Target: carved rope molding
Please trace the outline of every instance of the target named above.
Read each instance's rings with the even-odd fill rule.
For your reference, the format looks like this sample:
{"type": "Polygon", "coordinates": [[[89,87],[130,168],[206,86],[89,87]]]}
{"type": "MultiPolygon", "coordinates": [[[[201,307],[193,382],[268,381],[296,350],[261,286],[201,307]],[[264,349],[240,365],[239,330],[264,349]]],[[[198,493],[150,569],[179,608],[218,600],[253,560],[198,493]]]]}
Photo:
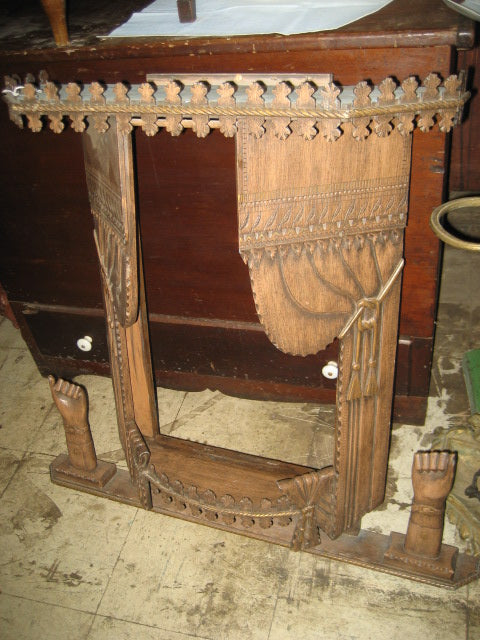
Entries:
{"type": "Polygon", "coordinates": [[[354,87],[337,87],[328,75],[303,78],[279,75],[274,80],[248,77],[249,84],[239,82],[238,77],[229,80],[215,75],[203,81],[200,76],[153,77],[152,81],[129,87],[121,83],[105,86],[95,82],[84,88],[75,83],[58,86],[42,77],[38,86],[33,83],[30,75],[22,86],[17,78],[6,76],[4,94],[12,120],[19,126],[23,126],[22,115],[26,117],[29,129],[36,132],[43,128],[42,117],[48,117],[53,132],[60,133],[64,128],[63,118],[68,117],[75,131],[82,132],[86,129],[86,120],[101,133],[109,129],[108,116],[116,116],[124,133],[129,133],[133,126],[140,126],[148,136],[155,135],[161,126],[174,135],[178,135],[186,128],[192,128],[198,137],[205,137],[211,129],[218,128],[228,138],[237,133],[237,118],[247,118],[250,123],[250,134],[260,138],[270,129],[278,139],[285,139],[294,133],[310,140],[320,134],[334,142],[342,133],[342,123],[353,123],[352,135],[362,141],[373,132],[382,137],[388,135],[394,127],[403,135],[408,135],[416,125],[423,131],[431,129],[437,121],[441,131],[448,132],[455,125],[470,94],[464,90],[464,75],[450,75],[443,83],[434,73],[427,75],[421,87],[413,76],[408,78],[399,86],[390,76],[373,88],[366,82],[360,82],[354,87]]]}

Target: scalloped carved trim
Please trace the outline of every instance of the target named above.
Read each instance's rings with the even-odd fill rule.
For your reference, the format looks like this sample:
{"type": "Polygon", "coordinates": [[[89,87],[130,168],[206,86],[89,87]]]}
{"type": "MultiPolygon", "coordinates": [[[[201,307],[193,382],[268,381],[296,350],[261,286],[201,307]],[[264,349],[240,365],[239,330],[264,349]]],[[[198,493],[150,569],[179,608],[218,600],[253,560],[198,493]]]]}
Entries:
{"type": "Polygon", "coordinates": [[[200,76],[174,77],[160,87],[148,82],[129,90],[122,82],[106,87],[97,82],[90,84],[87,92],[73,82],[59,88],[44,78],[39,90],[32,82],[32,77],[21,87],[12,77],[6,77],[4,92],[12,120],[19,125],[22,114],[27,117],[28,126],[34,131],[41,131],[43,115],[50,119],[50,128],[58,134],[64,129],[64,117],[69,118],[75,131],[83,132],[86,117],[98,132],[103,133],[109,129],[108,116],[121,115],[122,127],[126,132],[130,126],[140,125],[147,136],[154,136],[160,127],[164,127],[173,135],[179,135],[184,128],[192,128],[198,137],[206,137],[212,128],[218,128],[227,137],[235,136],[238,118],[248,118],[250,135],[261,137],[266,134],[285,140],[293,134],[310,141],[319,134],[333,143],[345,132],[343,124],[353,122],[353,137],[360,141],[374,133],[381,137],[388,136],[395,127],[403,135],[409,135],[417,121],[421,131],[428,131],[437,122],[441,130],[447,132],[457,123],[469,94],[463,90],[463,76],[450,75],[444,82],[435,74],[429,74],[420,88],[414,77],[407,78],[399,87],[389,76],[375,88],[362,81],[355,86],[341,89],[331,82],[321,86],[308,79],[291,81],[287,75],[280,75],[270,94],[260,78],[245,87],[238,87],[233,78],[214,87],[200,76]]]}

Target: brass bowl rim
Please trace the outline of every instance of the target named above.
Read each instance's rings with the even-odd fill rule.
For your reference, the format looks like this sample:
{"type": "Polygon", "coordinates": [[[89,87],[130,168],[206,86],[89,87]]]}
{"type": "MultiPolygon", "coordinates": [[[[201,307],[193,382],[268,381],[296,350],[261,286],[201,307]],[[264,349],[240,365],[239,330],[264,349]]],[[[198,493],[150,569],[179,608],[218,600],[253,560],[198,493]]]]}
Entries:
{"type": "Polygon", "coordinates": [[[478,208],[478,213],[480,216],[480,196],[472,196],[449,201],[435,208],[432,213],[430,220],[430,225],[435,234],[444,242],[449,245],[456,248],[471,251],[480,251],[480,242],[473,242],[460,239],[446,230],[442,223],[444,217],[449,213],[455,210],[469,207],[478,208]]]}

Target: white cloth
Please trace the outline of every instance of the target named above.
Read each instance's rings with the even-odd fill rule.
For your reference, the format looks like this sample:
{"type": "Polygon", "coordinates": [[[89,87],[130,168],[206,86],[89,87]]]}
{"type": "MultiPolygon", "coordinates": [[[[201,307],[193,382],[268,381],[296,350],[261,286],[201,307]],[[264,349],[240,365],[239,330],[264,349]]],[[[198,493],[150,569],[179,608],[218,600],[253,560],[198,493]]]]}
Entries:
{"type": "Polygon", "coordinates": [[[276,33],[286,35],[335,29],[377,11],[392,0],[299,0],[295,3],[290,0],[196,0],[197,21],[190,23],[179,23],[176,0],[157,0],[140,12],[134,13],[128,21],[110,33],[108,37],[173,36],[186,37],[215,36],[231,36],[276,33]]]}

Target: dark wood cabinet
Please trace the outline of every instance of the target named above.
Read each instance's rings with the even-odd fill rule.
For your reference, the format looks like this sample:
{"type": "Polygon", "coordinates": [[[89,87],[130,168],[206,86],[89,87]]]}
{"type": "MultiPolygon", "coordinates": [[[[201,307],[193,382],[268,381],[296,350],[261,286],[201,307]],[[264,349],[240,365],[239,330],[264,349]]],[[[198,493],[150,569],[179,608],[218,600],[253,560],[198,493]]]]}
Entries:
{"type": "MultiPolygon", "coordinates": [[[[140,131],[135,136],[139,213],[156,379],[159,385],[188,389],[217,388],[228,393],[252,397],[334,402],[335,384],[321,375],[322,365],[338,356],[335,342],[323,353],[305,358],[284,355],[268,342],[257,320],[248,273],[238,251],[234,143],[216,132],[199,142],[190,130],[175,139],[164,132],[150,139],[140,131]]],[[[96,21],[106,33],[129,3],[112,3],[110,26],[105,18],[105,3],[84,3],[83,15],[77,6],[70,17],[71,47],[55,49],[43,26],[29,44],[17,37],[0,41],[0,70],[2,75],[46,72],[55,82],[140,82],[149,73],[211,72],[307,73],[332,72],[336,83],[347,85],[366,80],[377,83],[390,74],[401,81],[412,74],[422,79],[431,71],[446,77],[457,68],[457,49],[473,46],[473,24],[436,0],[394,1],[379,13],[334,32],[285,37],[267,36],[184,41],[180,39],[94,40],[95,10],[104,17],[96,21]]],[[[47,129],[35,135],[17,130],[8,119],[5,107],[0,120],[3,212],[0,218],[0,279],[41,372],[69,377],[80,372],[108,373],[108,363],[101,294],[85,180],[80,136],[70,130],[57,137],[47,129]],[[77,339],[92,336],[92,351],[78,350],[77,339]]],[[[428,224],[430,213],[443,200],[448,162],[448,139],[438,130],[427,135],[418,130],[414,133],[409,219],[406,232],[400,330],[394,409],[396,419],[416,423],[424,421],[433,345],[440,247],[428,224]]]]}

